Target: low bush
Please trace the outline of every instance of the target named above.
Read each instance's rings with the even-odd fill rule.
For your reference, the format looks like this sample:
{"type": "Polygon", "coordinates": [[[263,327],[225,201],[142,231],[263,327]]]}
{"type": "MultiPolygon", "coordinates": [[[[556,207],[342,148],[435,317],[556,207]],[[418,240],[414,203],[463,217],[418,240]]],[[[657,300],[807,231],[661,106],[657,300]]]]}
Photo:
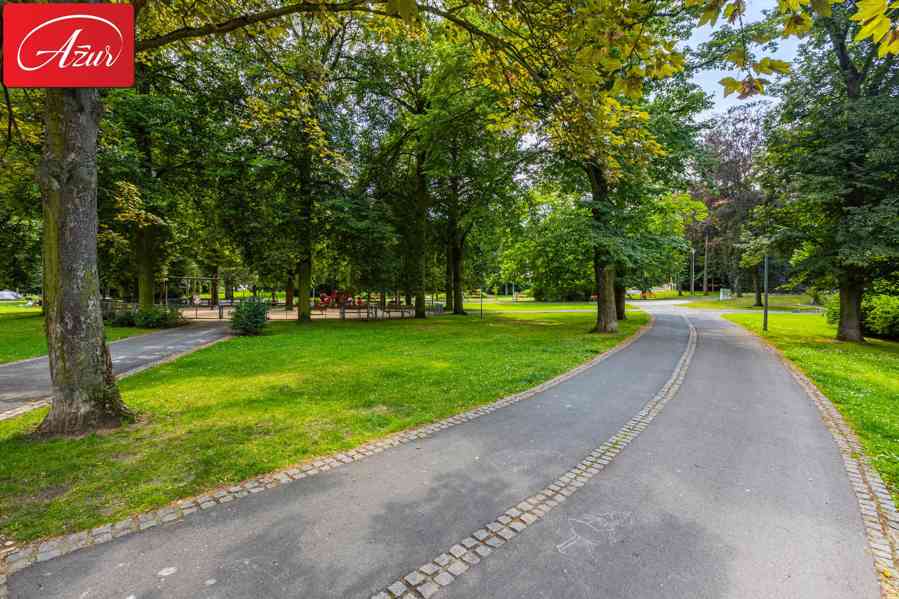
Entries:
{"type": "MultiPolygon", "coordinates": [[[[862,308],[862,327],[865,334],[884,338],[899,339],[899,296],[876,294],[867,294],[863,297],[862,308]]],[[[827,321],[833,325],[839,322],[840,311],[838,294],[833,294],[827,298],[825,305],[827,321]]]]}
{"type": "Polygon", "coordinates": [[[134,326],[145,328],[172,328],[183,324],[184,320],[180,312],[177,308],[164,306],[155,306],[151,308],[141,308],[134,312],[134,326]]]}
{"type": "Polygon", "coordinates": [[[877,295],[871,298],[868,302],[868,308],[864,315],[865,318],[864,323],[865,328],[875,335],[886,338],[895,338],[899,339],[899,296],[877,295]]]}
{"type": "Polygon", "coordinates": [[[232,329],[239,334],[248,335],[257,335],[261,333],[267,324],[269,305],[266,303],[258,301],[244,301],[237,304],[232,312],[231,320],[232,329]]]}
{"type": "Polygon", "coordinates": [[[135,311],[131,309],[125,309],[121,310],[117,310],[110,315],[107,319],[108,323],[114,326],[125,327],[135,327],[135,311]]]}

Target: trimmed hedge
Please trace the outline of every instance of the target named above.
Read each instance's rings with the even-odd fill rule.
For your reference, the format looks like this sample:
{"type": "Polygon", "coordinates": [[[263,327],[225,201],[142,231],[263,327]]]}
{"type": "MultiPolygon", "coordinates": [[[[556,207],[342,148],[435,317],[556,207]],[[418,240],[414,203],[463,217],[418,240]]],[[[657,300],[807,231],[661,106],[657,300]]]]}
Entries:
{"type": "Polygon", "coordinates": [[[182,325],[185,321],[177,307],[154,306],[150,308],[129,308],[116,311],[107,318],[108,322],[115,326],[149,328],[173,328],[182,325]]]}

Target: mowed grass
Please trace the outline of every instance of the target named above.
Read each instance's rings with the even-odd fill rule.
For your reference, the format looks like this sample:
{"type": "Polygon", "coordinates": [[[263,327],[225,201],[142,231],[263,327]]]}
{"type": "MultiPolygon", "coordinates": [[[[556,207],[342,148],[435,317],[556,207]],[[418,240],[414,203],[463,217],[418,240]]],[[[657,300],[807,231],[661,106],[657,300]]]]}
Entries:
{"type": "MultiPolygon", "coordinates": [[[[747,309],[763,311],[763,307],[754,306],[754,293],[747,293],[741,298],[734,298],[727,300],[718,300],[715,295],[703,296],[698,296],[686,305],[691,308],[709,309],[716,310],[747,309]]],[[[769,298],[769,311],[786,311],[813,312],[820,311],[823,307],[811,305],[811,297],[804,295],[780,294],[776,295],[772,294],[769,298]]]]}
{"type": "Polygon", "coordinates": [[[120,382],[125,402],[140,413],[139,422],[125,429],[73,439],[37,440],[28,436],[46,412],[42,410],[0,424],[0,534],[22,541],[80,530],[164,505],[171,501],[357,445],[386,434],[443,418],[535,385],[565,371],[620,342],[649,320],[645,313],[632,313],[615,336],[588,334],[593,318],[585,314],[493,315],[485,320],[449,316],[421,321],[405,320],[373,322],[320,321],[306,327],[290,322],[272,323],[266,336],[232,339],[120,382]]]}
{"type": "MultiPolygon", "coordinates": [[[[523,299],[518,301],[508,300],[490,300],[484,299],[483,308],[485,312],[545,312],[573,310],[596,312],[596,303],[580,302],[538,302],[531,299],[523,299]]],[[[463,305],[465,310],[472,314],[479,314],[481,307],[479,300],[469,299],[463,305]]]]}
{"type": "Polygon", "coordinates": [[[761,329],[761,316],[750,314],[731,314],[724,317],[763,336],[784,352],[786,356],[804,371],[836,406],[856,432],[866,452],[888,486],[895,499],[899,502],[899,343],[870,339],[864,344],[838,342],[834,340],[835,328],[827,323],[823,316],[779,314],[769,320],[769,331],[766,335],[761,329]]]}
{"type": "MultiPolygon", "coordinates": [[[[20,303],[12,304],[0,303],[0,364],[41,356],[47,353],[47,347],[43,319],[40,308],[28,307],[20,303]]],[[[151,332],[151,329],[106,326],[106,336],[108,341],[113,341],[140,334],[151,332]]]]}

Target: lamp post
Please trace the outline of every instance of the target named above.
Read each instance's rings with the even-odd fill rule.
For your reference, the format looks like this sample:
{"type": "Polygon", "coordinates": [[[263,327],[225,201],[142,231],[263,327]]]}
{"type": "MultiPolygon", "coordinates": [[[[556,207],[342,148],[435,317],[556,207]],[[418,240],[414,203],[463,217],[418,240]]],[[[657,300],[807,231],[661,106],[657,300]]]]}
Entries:
{"type": "Polygon", "coordinates": [[[695,295],[695,255],[696,251],[695,247],[691,247],[691,254],[690,289],[690,295],[693,296],[695,295]]]}

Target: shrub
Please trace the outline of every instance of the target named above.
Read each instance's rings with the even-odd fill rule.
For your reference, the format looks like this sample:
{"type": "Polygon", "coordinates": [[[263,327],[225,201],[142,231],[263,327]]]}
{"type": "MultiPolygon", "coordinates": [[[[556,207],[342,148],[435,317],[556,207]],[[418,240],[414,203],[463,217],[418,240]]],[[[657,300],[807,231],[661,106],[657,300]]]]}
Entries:
{"type": "MultiPolygon", "coordinates": [[[[899,296],[886,295],[869,293],[863,297],[861,313],[863,333],[880,337],[899,338],[899,296]]],[[[838,293],[827,298],[826,305],[826,317],[828,322],[832,324],[838,324],[840,312],[838,293]]]]}
{"type": "Polygon", "coordinates": [[[134,320],[135,326],[145,328],[172,328],[180,325],[184,322],[180,312],[177,308],[162,306],[155,306],[151,308],[142,308],[134,312],[134,320]]]}
{"type": "Polygon", "coordinates": [[[862,304],[867,304],[868,310],[863,310],[864,316],[864,327],[874,335],[891,338],[899,338],[899,296],[875,295],[862,304]]]}
{"type": "Polygon", "coordinates": [[[131,309],[126,309],[122,310],[117,310],[111,314],[108,319],[110,323],[115,326],[126,327],[132,327],[136,326],[135,321],[135,311],[131,309]]]}
{"type": "Polygon", "coordinates": [[[245,335],[259,335],[267,324],[268,312],[269,307],[267,303],[255,301],[244,301],[237,304],[234,309],[231,316],[232,327],[235,332],[245,335]]]}

